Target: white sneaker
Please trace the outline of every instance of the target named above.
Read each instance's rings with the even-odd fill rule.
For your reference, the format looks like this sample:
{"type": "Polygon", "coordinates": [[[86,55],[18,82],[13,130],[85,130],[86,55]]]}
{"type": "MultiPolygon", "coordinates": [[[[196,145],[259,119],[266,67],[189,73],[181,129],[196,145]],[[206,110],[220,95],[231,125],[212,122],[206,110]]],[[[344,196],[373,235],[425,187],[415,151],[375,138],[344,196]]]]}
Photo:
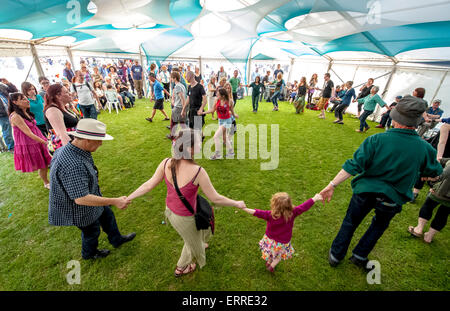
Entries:
{"type": "Polygon", "coordinates": [[[210,157],[210,160],[215,160],[222,159],[222,156],[220,154],[216,153],[214,155],[210,157]]]}

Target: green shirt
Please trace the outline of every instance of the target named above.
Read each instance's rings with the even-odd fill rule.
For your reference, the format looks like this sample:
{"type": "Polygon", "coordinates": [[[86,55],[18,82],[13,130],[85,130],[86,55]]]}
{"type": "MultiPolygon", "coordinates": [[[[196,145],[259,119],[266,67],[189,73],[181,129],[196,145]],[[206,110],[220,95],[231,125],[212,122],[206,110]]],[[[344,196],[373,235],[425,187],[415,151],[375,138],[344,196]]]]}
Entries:
{"type": "Polygon", "coordinates": [[[377,93],[374,95],[370,94],[364,98],[358,99],[358,103],[362,103],[364,104],[363,109],[367,111],[374,111],[377,103],[382,107],[386,105],[386,104],[377,93]]]}
{"type": "Polygon", "coordinates": [[[253,90],[252,95],[255,96],[259,95],[260,93],[260,91],[262,87],[262,83],[258,83],[260,84],[256,85],[255,82],[254,82],[249,85],[249,88],[250,86],[253,90]]]}
{"type": "Polygon", "coordinates": [[[437,152],[431,145],[419,137],[415,130],[394,128],[382,133],[373,135],[364,140],[360,146],[355,152],[352,159],[346,161],[342,168],[351,175],[356,176],[351,182],[353,193],[357,194],[369,192],[372,193],[383,193],[397,204],[402,205],[412,199],[412,190],[415,183],[420,176],[425,177],[435,177],[441,174],[443,170],[441,164],[436,160],[437,152]]]}
{"type": "Polygon", "coordinates": [[[232,92],[235,93],[237,92],[237,88],[238,88],[240,84],[240,79],[238,78],[234,78],[234,77],[230,79],[229,82],[231,84],[232,88],[232,92]]]}

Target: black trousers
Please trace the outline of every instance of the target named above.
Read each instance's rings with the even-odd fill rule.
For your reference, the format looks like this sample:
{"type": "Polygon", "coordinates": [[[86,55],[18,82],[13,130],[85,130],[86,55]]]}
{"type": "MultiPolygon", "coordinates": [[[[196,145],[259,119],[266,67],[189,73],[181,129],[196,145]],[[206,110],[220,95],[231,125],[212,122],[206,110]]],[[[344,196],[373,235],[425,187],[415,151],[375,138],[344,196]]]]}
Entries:
{"type": "Polygon", "coordinates": [[[372,209],[375,209],[375,214],[369,227],[363,236],[353,250],[353,254],[359,259],[367,259],[367,257],[383,234],[388,227],[392,219],[397,213],[401,212],[402,207],[392,201],[383,194],[373,193],[362,193],[360,194],[353,194],[348,207],[346,215],[339,231],[331,246],[331,254],[339,261],[344,259],[351,241],[354,233],[363,220],[372,209]]]}
{"type": "Polygon", "coordinates": [[[340,104],[340,105],[336,107],[334,111],[335,113],[335,117],[342,121],[343,119],[343,114],[344,110],[349,106],[344,104],[340,104]]]}
{"type": "Polygon", "coordinates": [[[237,92],[234,92],[232,93],[234,104],[235,107],[237,103],[237,92]]]}
{"type": "Polygon", "coordinates": [[[446,225],[448,217],[450,207],[444,205],[434,200],[429,196],[428,196],[421,209],[420,208],[419,217],[430,221],[434,209],[439,206],[439,207],[433,220],[431,223],[430,227],[440,232],[446,225]]]}
{"type": "Polygon", "coordinates": [[[92,256],[96,253],[98,245],[98,238],[100,234],[100,226],[106,234],[111,245],[116,246],[120,245],[122,238],[118,228],[114,214],[110,207],[102,207],[104,208],[103,212],[99,218],[93,223],[87,226],[83,227],[77,227],[81,230],[82,244],[82,258],[88,258],[92,256]]]}
{"type": "MultiPolygon", "coordinates": [[[[165,90],[170,93],[170,83],[162,83],[165,90]]],[[[168,96],[165,92],[164,94],[165,100],[168,100],[169,98],[169,94],[168,96]]]]}
{"type": "Polygon", "coordinates": [[[200,130],[201,131],[203,126],[205,123],[204,119],[204,115],[200,116],[197,113],[200,107],[196,107],[198,108],[193,108],[189,110],[189,128],[194,129],[200,130]]]}

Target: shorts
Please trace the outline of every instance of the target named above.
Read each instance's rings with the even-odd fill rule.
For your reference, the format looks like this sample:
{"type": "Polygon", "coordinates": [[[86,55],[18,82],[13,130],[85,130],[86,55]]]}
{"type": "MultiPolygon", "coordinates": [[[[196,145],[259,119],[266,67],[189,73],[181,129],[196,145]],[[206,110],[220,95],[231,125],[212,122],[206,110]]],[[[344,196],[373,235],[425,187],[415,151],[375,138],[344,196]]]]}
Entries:
{"type": "Polygon", "coordinates": [[[219,126],[223,126],[228,129],[230,129],[232,125],[232,119],[231,117],[227,119],[219,119],[219,126]]]}
{"type": "Polygon", "coordinates": [[[317,106],[319,110],[324,109],[325,106],[329,99],[330,98],[326,98],[322,97],[319,100],[318,104],[317,105],[317,106]]]}
{"type": "Polygon", "coordinates": [[[153,109],[162,110],[164,109],[164,98],[160,98],[162,99],[156,99],[155,101],[155,105],[154,103],[153,109]]]}
{"type": "Polygon", "coordinates": [[[290,98],[295,98],[297,94],[296,92],[292,92],[290,96],[290,98]]]}
{"type": "Polygon", "coordinates": [[[172,111],[171,119],[172,117],[172,122],[177,123],[185,123],[186,121],[186,115],[183,119],[181,116],[182,108],[180,107],[175,106],[172,111]]]}

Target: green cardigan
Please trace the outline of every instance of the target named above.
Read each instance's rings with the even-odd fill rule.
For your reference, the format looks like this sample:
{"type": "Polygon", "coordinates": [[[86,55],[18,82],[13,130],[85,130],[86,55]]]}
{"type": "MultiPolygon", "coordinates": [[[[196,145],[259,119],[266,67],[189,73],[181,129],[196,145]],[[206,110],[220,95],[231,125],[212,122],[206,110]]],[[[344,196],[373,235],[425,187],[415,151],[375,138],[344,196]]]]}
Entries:
{"type": "Polygon", "coordinates": [[[397,204],[402,205],[412,199],[412,190],[415,183],[420,177],[435,177],[441,174],[443,169],[440,163],[436,160],[437,152],[430,144],[420,138],[414,129],[399,129],[395,128],[382,133],[373,135],[364,140],[360,146],[355,152],[352,159],[346,161],[343,166],[344,170],[355,177],[351,182],[353,193],[358,194],[367,192],[374,193],[383,193],[397,204]]]}

